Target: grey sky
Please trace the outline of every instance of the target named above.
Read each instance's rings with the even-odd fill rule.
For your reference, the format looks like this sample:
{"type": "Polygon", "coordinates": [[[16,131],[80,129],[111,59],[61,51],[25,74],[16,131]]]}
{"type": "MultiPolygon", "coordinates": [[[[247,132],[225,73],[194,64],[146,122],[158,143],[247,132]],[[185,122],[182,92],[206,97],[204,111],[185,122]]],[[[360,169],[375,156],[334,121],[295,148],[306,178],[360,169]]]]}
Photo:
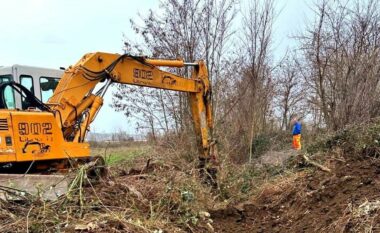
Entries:
{"type": "MultiPolygon", "coordinates": [[[[0,24],[0,65],[7,65],[18,64],[53,68],[64,67],[74,63],[84,54],[89,52],[98,51],[121,53],[123,44],[123,33],[131,39],[135,38],[129,22],[130,18],[138,19],[137,13],[145,14],[150,8],[157,9],[159,1],[154,0],[25,0],[2,1],[1,5],[0,24]]],[[[276,57],[280,57],[289,45],[294,45],[288,36],[301,31],[310,12],[304,1],[298,0],[278,0],[277,7],[281,12],[275,23],[274,52],[276,57]]],[[[96,132],[110,132],[120,129],[126,130],[131,133],[135,132],[133,122],[128,122],[122,113],[117,113],[110,107],[112,91],[111,89],[105,97],[105,103],[92,127],[96,132]]]]}

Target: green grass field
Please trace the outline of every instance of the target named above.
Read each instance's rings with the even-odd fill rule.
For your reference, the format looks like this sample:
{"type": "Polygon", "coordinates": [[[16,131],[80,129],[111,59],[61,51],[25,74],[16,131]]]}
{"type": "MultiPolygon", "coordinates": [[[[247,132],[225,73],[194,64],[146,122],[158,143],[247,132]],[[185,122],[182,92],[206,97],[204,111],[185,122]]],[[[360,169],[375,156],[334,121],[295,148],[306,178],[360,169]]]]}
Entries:
{"type": "Polygon", "coordinates": [[[98,147],[93,147],[91,153],[94,156],[102,156],[106,159],[105,160],[108,165],[115,165],[132,160],[132,159],[148,154],[151,149],[152,148],[148,145],[140,144],[132,144],[128,145],[124,145],[112,146],[102,145],[98,147]]]}

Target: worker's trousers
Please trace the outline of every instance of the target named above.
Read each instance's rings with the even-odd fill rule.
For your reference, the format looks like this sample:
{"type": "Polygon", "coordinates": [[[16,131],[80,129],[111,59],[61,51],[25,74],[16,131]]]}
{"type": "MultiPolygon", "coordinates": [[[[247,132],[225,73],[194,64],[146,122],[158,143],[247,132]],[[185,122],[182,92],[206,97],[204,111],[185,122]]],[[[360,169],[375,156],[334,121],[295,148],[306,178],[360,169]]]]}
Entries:
{"type": "Polygon", "coordinates": [[[296,134],[298,135],[293,135],[293,139],[292,148],[296,150],[301,150],[301,134],[296,134]]]}

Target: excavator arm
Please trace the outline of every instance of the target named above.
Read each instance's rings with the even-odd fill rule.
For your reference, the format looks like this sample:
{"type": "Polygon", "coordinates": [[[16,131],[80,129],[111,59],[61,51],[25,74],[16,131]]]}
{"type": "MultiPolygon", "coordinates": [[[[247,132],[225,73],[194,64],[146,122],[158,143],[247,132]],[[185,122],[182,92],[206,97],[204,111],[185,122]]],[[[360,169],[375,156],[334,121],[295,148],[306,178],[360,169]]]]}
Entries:
{"type": "Polygon", "coordinates": [[[114,83],[133,85],[177,91],[189,93],[189,99],[199,152],[199,157],[201,161],[208,160],[213,150],[214,143],[212,139],[212,123],[211,92],[207,69],[203,61],[199,61],[194,63],[187,63],[182,60],[169,60],[149,59],[142,57],[97,52],[84,55],[80,61],[66,70],[59,83],[53,95],[47,103],[55,113],[56,119],[61,127],[63,135],[65,141],[81,143],[84,139],[91,123],[95,118],[103,103],[103,98],[109,86],[114,83]],[[160,66],[169,67],[178,67],[193,66],[193,71],[191,77],[187,78],[168,72],[159,69],[160,66]],[[102,87],[95,92],[95,87],[102,84],[102,87]]]}

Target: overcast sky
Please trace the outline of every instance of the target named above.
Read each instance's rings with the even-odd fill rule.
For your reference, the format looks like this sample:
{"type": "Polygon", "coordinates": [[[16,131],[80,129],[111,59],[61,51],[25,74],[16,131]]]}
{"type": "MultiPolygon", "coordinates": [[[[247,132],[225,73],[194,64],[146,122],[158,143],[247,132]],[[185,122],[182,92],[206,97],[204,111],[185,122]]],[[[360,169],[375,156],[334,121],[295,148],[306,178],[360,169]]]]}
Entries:
{"type": "MultiPolygon", "coordinates": [[[[75,63],[83,55],[89,52],[100,51],[118,53],[122,53],[123,40],[123,33],[131,39],[135,38],[129,20],[138,18],[137,13],[145,14],[150,9],[157,9],[159,0],[16,0],[8,1],[2,0],[0,19],[0,65],[9,65],[18,64],[53,68],[66,67],[75,63]]],[[[305,20],[309,17],[310,11],[306,3],[300,0],[278,0],[277,9],[280,13],[274,26],[275,33],[273,50],[276,56],[280,57],[292,42],[288,37],[302,30],[305,24],[305,20]]],[[[112,90],[105,96],[105,104],[91,128],[97,132],[111,132],[120,128],[134,134],[135,128],[132,122],[128,122],[122,113],[117,113],[109,106],[111,102],[112,90]]]]}

